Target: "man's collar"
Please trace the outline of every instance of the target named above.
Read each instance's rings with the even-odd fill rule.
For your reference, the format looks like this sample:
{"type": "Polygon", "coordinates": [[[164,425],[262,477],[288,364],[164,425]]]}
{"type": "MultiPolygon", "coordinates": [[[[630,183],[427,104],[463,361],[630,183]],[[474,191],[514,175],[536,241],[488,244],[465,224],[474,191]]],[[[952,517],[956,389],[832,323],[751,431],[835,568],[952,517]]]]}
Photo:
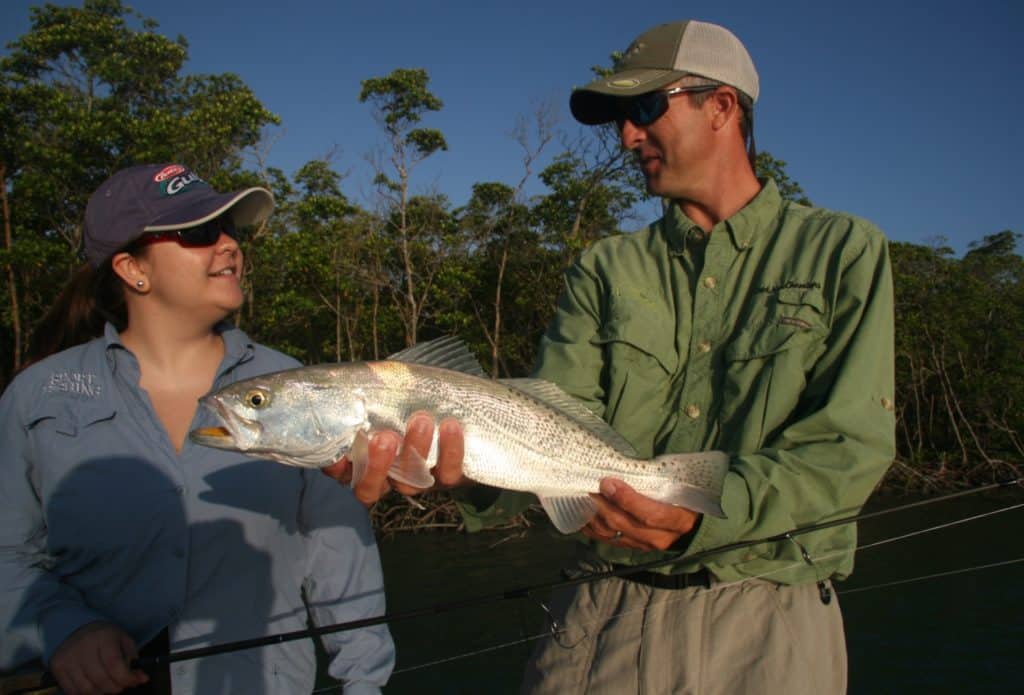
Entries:
{"type": "Polygon", "coordinates": [[[773,179],[761,179],[762,187],[760,192],[747,204],[724,222],[725,226],[729,231],[733,243],[737,249],[746,249],[756,244],[760,236],[766,231],[774,228],[774,222],[778,216],[782,200],[776,184],[773,179]]]}
{"type": "MultiPolygon", "coordinates": [[[[727,219],[716,224],[711,230],[711,234],[726,232],[737,250],[747,249],[756,244],[759,237],[766,231],[774,227],[773,221],[777,218],[782,200],[776,184],[771,178],[761,179],[762,187],[759,193],[746,205],[727,219]]],[[[707,233],[686,215],[678,204],[672,203],[665,212],[665,225],[668,242],[674,253],[682,253],[689,238],[696,234],[707,233]]]]}

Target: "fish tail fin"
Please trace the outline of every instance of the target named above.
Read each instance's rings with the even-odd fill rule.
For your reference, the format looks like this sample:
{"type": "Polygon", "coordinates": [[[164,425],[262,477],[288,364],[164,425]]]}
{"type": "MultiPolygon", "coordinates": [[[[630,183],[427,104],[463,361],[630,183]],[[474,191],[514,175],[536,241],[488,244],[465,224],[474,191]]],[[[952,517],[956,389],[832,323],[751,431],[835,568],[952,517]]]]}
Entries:
{"type": "MultiPolygon", "coordinates": [[[[408,451],[403,451],[395,460],[388,472],[388,477],[403,483],[420,488],[428,488],[433,486],[435,480],[425,459],[411,447],[408,451]]],[[[358,431],[347,454],[352,466],[352,479],[351,483],[353,487],[364,477],[368,466],[369,446],[369,435],[364,431],[358,431]]]]}
{"type": "Polygon", "coordinates": [[[664,464],[664,472],[669,478],[658,499],[708,515],[724,518],[725,514],[721,506],[721,499],[725,477],[729,467],[729,456],[719,451],[660,455],[653,460],[657,464],[664,464]]]}

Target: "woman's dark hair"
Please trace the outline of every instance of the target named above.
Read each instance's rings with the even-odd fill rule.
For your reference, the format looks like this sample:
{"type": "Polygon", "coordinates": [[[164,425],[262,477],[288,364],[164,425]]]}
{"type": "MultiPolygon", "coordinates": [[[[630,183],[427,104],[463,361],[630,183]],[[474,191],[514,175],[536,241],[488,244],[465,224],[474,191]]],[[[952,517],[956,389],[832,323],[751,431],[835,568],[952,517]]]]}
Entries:
{"type": "Polygon", "coordinates": [[[26,366],[62,350],[85,342],[102,334],[105,322],[109,321],[121,332],[128,325],[123,282],[114,272],[109,259],[96,270],[87,262],[77,269],[50,309],[34,328],[29,342],[26,366]]]}

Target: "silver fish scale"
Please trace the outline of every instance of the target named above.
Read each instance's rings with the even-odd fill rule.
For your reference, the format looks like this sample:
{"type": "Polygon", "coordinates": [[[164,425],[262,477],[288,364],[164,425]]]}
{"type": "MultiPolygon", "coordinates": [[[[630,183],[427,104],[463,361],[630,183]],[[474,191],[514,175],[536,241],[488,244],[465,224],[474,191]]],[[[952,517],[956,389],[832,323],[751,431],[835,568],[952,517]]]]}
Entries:
{"type": "Polygon", "coordinates": [[[423,409],[438,418],[453,416],[462,423],[465,435],[464,473],[473,480],[504,488],[534,491],[597,492],[601,478],[612,476],[622,479],[640,492],[657,499],[661,497],[667,483],[674,482],[710,487],[713,477],[711,466],[699,466],[696,455],[685,480],[680,480],[666,464],[626,457],[575,421],[528,394],[498,382],[435,367],[394,362],[379,362],[366,365],[379,380],[375,385],[368,385],[367,404],[373,423],[401,430],[410,413],[423,409]]]}

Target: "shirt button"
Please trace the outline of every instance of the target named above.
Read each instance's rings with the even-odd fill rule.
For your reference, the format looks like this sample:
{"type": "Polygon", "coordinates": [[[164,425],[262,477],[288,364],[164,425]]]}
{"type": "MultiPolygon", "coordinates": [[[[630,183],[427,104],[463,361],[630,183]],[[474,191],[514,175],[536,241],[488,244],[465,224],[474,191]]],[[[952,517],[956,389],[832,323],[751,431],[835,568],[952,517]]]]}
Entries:
{"type": "Polygon", "coordinates": [[[705,340],[698,343],[698,348],[699,352],[704,353],[708,353],[711,349],[711,345],[710,341],[705,340]]]}
{"type": "Polygon", "coordinates": [[[717,284],[716,278],[712,276],[709,276],[704,279],[703,283],[706,288],[710,289],[714,289],[717,284]]]}
{"type": "Polygon", "coordinates": [[[173,551],[173,555],[178,558],[184,558],[185,556],[185,551],[184,549],[179,547],[180,548],[175,548],[173,551]]]}
{"type": "Polygon", "coordinates": [[[688,417],[692,419],[697,419],[700,415],[700,408],[695,404],[690,404],[685,407],[685,412],[688,417]]]}
{"type": "Polygon", "coordinates": [[[698,228],[698,229],[693,230],[692,235],[692,239],[696,242],[703,242],[706,236],[703,230],[698,228]]]}

